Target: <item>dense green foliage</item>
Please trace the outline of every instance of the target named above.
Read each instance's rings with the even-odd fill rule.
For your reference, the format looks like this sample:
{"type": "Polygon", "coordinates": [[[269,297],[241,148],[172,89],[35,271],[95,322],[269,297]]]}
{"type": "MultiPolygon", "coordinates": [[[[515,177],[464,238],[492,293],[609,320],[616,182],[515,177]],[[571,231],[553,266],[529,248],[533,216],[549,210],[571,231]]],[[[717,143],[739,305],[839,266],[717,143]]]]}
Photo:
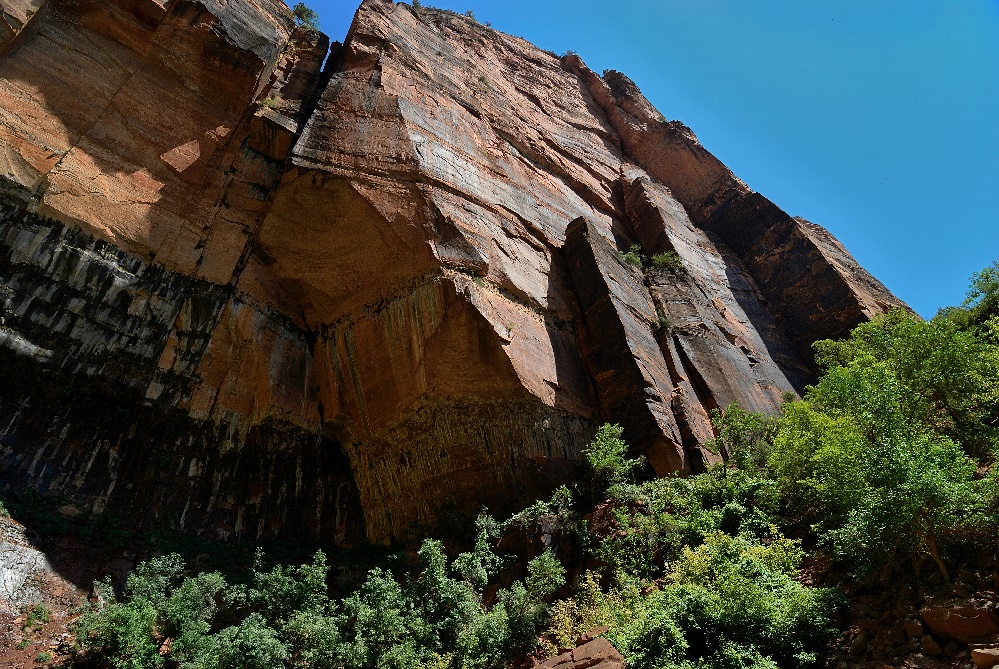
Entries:
{"type": "Polygon", "coordinates": [[[99,584],[100,599],[86,610],[74,626],[81,646],[90,657],[103,657],[116,667],[135,669],[163,666],[165,662],[188,669],[277,668],[289,665],[319,669],[351,668],[408,669],[415,667],[502,667],[513,653],[529,651],[538,629],[546,620],[547,601],[564,582],[565,568],[548,552],[529,562],[526,578],[499,592],[492,607],[484,607],[481,592],[455,568],[491,575],[495,569],[495,555],[462,554],[452,565],[438,541],[426,540],[419,552],[423,569],[411,579],[400,579],[381,569],[373,569],[360,589],[338,603],[328,597],[326,556],[318,552],[311,563],[294,568],[281,564],[269,570],[255,567],[250,585],[230,585],[219,573],[203,573],[183,578],[184,563],[175,553],[142,563],[129,577],[123,599],[116,600],[108,582],[99,584]],[[214,632],[221,605],[241,621],[214,632]]]}
{"type": "MultiPolygon", "coordinates": [[[[605,566],[602,574],[586,574],[573,597],[551,602],[565,583],[565,567],[548,551],[529,562],[526,577],[497,592],[487,606],[483,592],[504,565],[492,548],[502,524],[482,515],[474,548],[449,562],[439,541],[427,540],[419,552],[421,570],[406,578],[375,568],[358,590],[338,603],[326,596],[326,558],[318,552],[310,565],[264,569],[258,564],[248,585],[230,585],[216,572],[182,578],[183,565],[175,554],[149,560],[130,576],[123,599],[116,601],[105,583],[102,600],[85,612],[76,625],[81,647],[92,657],[101,655],[117,667],[135,669],[169,664],[188,668],[275,667],[400,669],[404,667],[483,668],[508,666],[540,645],[549,653],[596,624],[610,625],[608,636],[636,668],[812,666],[830,635],[831,592],[802,586],[795,578],[803,553],[798,542],[782,536],[777,528],[778,497],[775,483],[754,473],[722,467],[692,478],[673,477],[636,484],[628,482],[641,461],[626,459],[619,426],[604,426],[586,451],[594,483],[614,496],[606,508],[615,531],[592,536],[591,550],[605,566]],[[216,631],[220,607],[241,621],[216,631]]],[[[565,488],[508,521],[507,527],[560,517],[563,529],[572,530],[579,518],[572,492],[565,488]]]]}
{"type": "Polygon", "coordinates": [[[999,347],[975,330],[962,328],[954,319],[944,316],[925,322],[898,310],[858,327],[847,341],[816,343],[819,360],[828,370],[801,402],[786,403],[768,465],[794,510],[811,523],[835,556],[866,574],[879,570],[884,573],[929,556],[948,579],[945,551],[970,541],[986,541],[995,536],[997,483],[995,473],[982,479],[977,470],[992,460],[999,433],[999,347]]]}
{"type": "Polygon", "coordinates": [[[609,638],[634,668],[693,667],[811,667],[832,633],[829,617],[834,600],[832,591],[804,587],[795,579],[804,554],[798,542],[784,537],[778,529],[778,497],[775,483],[757,474],[718,466],[705,474],[688,478],[664,478],[633,487],[624,503],[614,508],[613,532],[606,534],[593,550],[606,566],[603,577],[614,585],[606,595],[595,587],[592,576],[568,609],[562,608],[552,635],[566,637],[566,621],[575,621],[578,630],[594,624],[610,625],[609,638]]]}
{"type": "Polygon", "coordinates": [[[418,552],[420,566],[395,572],[373,568],[357,591],[338,601],[328,597],[328,564],[320,551],[308,565],[264,567],[260,555],[246,585],[233,584],[215,572],[188,575],[176,554],[153,558],[130,574],[123,597],[116,599],[108,582],[98,585],[99,598],[81,616],[75,626],[84,655],[126,669],[167,666],[200,669],[303,667],[309,669],[496,669],[520,663],[529,653],[553,654],[599,624],[633,669],[817,667],[835,633],[832,614],[843,598],[838,590],[804,586],[800,574],[807,545],[829,564],[859,581],[885,578],[929,563],[947,579],[961,552],[995,544],[999,535],[999,470],[992,466],[999,432],[999,264],[976,275],[967,303],[926,322],[899,310],[857,327],[848,339],[814,346],[825,375],[800,398],[786,397],[782,417],[753,414],[734,406],[712,414],[716,438],[707,446],[726,460],[700,475],[635,482],[645,470],[642,460],[630,457],[619,425],[603,425],[584,452],[589,474],[573,488],[563,487],[502,523],[480,514],[468,551],[449,559],[441,542],[427,539],[418,552]],[[600,565],[567,585],[565,564],[550,550],[532,558],[514,580],[510,559],[495,552],[503,533],[533,530],[542,525],[600,565]]]}

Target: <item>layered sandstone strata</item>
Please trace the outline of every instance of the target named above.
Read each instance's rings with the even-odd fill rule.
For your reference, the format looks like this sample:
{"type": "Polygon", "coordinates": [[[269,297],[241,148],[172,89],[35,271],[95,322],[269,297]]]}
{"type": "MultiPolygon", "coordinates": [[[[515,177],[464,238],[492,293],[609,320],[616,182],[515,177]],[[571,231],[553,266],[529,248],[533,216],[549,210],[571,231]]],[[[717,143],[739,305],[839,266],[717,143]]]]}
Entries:
{"type": "Polygon", "coordinates": [[[450,12],[366,0],[342,46],[299,28],[279,0],[1,0],[6,21],[0,65],[0,166],[7,181],[0,219],[0,362],[0,475],[7,490],[29,485],[98,512],[122,514],[141,526],[166,523],[202,535],[254,539],[294,532],[332,543],[397,540],[452,513],[509,508],[571,477],[586,442],[600,421],[620,422],[631,444],[661,473],[696,469],[712,456],[700,447],[712,435],[709,411],[733,403],[768,412],[810,379],[809,345],[900,303],[819,226],[789,216],[741,183],[678,122],[666,122],[625,76],[612,72],[597,77],[575,55],[561,58],[450,12]],[[623,263],[618,251],[639,243],[648,255],[674,251],[683,268],[647,272],[623,263]]]}

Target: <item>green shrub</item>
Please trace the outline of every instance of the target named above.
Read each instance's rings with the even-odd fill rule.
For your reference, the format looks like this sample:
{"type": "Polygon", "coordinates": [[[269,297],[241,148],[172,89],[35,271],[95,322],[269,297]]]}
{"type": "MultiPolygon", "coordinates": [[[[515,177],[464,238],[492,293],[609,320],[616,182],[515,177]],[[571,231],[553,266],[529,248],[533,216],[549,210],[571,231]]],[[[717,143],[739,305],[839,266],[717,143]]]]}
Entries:
{"type": "Polygon", "coordinates": [[[284,669],[284,662],[289,656],[288,649],[280,639],[277,632],[268,625],[264,617],[258,613],[252,613],[236,626],[231,626],[221,631],[215,636],[211,655],[200,657],[200,663],[196,665],[205,669],[284,669]]]}
{"type": "Polygon", "coordinates": [[[88,657],[102,658],[118,669],[151,669],[163,666],[163,658],[159,652],[159,644],[156,637],[157,625],[157,611],[150,601],[142,597],[123,603],[105,599],[112,591],[110,581],[94,585],[103,593],[98,604],[86,610],[74,624],[72,630],[77,636],[78,642],[88,657]]]}
{"type": "Polygon", "coordinates": [[[109,580],[95,583],[97,602],[87,607],[73,627],[80,645],[88,655],[103,658],[116,667],[138,669],[163,666],[164,659],[160,652],[162,642],[169,637],[172,641],[171,656],[180,661],[197,664],[206,652],[207,636],[218,609],[217,602],[227,586],[221,575],[213,572],[201,573],[184,580],[184,562],[177,554],[153,558],[139,565],[127,578],[124,600],[116,600],[109,580]]]}
{"type": "MultiPolygon", "coordinates": [[[[950,436],[974,455],[988,459],[999,437],[999,347],[972,331],[961,330],[951,319],[937,318],[927,322],[901,310],[896,310],[857,327],[848,339],[841,341],[822,341],[815,344],[817,362],[828,370],[827,377],[837,369],[854,376],[877,369],[892,386],[891,404],[896,408],[892,418],[875,406],[871,417],[887,429],[883,421],[888,418],[907,421],[908,429],[923,429],[950,436]]],[[[867,393],[854,397],[846,381],[823,381],[811,398],[833,412],[858,414],[868,411],[861,403],[881,402],[884,410],[887,396],[867,393]]],[[[882,429],[872,424],[870,429],[882,429]]]]}
{"type": "Polygon", "coordinates": [[[625,263],[634,267],[641,269],[648,265],[648,258],[642,254],[641,246],[636,244],[631,246],[627,252],[618,252],[620,259],[625,263]]]}
{"type": "Polygon", "coordinates": [[[658,270],[664,270],[679,274],[686,272],[686,267],[682,257],[675,251],[671,250],[662,253],[653,255],[651,261],[652,268],[658,270]]]}
{"type": "Polygon", "coordinates": [[[788,403],[768,462],[788,500],[806,500],[796,510],[815,525],[820,537],[839,559],[857,568],[859,574],[889,573],[898,566],[928,556],[948,578],[946,550],[972,538],[994,536],[997,525],[987,509],[990,496],[976,476],[977,463],[965,451],[989,458],[997,435],[991,417],[995,412],[997,374],[995,348],[943,317],[926,323],[898,310],[858,327],[847,341],[817,343],[818,359],[829,370],[801,402],[788,403]]]}
{"type": "Polygon", "coordinates": [[[547,601],[565,582],[565,569],[553,554],[546,552],[530,561],[528,565],[528,575],[524,582],[517,581],[510,588],[499,593],[498,600],[508,617],[509,635],[509,643],[514,650],[525,651],[533,651],[537,644],[537,632],[547,625],[548,605],[547,601]]]}
{"type": "Polygon", "coordinates": [[[658,331],[664,331],[668,334],[672,334],[676,327],[676,324],[674,320],[668,316],[660,315],[654,325],[654,329],[658,331]]]}
{"type": "Polygon", "coordinates": [[[29,607],[26,613],[25,619],[22,623],[22,629],[26,630],[30,628],[41,627],[50,622],[51,616],[50,610],[44,604],[37,604],[29,607]]]}
{"type": "Polygon", "coordinates": [[[667,477],[648,482],[634,488],[632,499],[615,509],[613,533],[600,539],[592,549],[600,561],[607,565],[608,574],[612,576],[652,580],[665,574],[671,561],[677,559],[683,548],[700,545],[707,536],[717,531],[724,531],[733,535],[744,533],[765,541],[774,534],[779,523],[777,512],[780,505],[778,490],[773,480],[751,473],[717,466],[707,473],[690,477],[667,477]]]}
{"type": "Polygon", "coordinates": [[[962,305],[969,313],[971,321],[976,324],[982,324],[993,318],[999,317],[999,259],[987,267],[973,275],[966,299],[962,305]]]}
{"type": "Polygon", "coordinates": [[[710,667],[813,667],[835,631],[829,617],[837,599],[832,591],[803,587],[796,578],[804,554],[798,542],[777,535],[765,545],[746,535],[733,536],[717,531],[707,534],[700,546],[684,548],[671,562],[667,575],[655,583],[627,581],[620,587],[604,594],[592,574],[585,577],[574,599],[555,605],[549,636],[564,642],[573,634],[600,624],[610,626],[606,638],[623,653],[630,668],[647,669],[710,667]]]}
{"type": "Polygon", "coordinates": [[[498,537],[500,533],[500,524],[487,514],[483,513],[476,519],[476,541],[472,551],[460,554],[454,559],[453,568],[458,575],[480,595],[492,578],[497,574],[504,564],[504,560],[493,552],[492,547],[493,543],[498,537]]]}
{"type": "Polygon", "coordinates": [[[267,571],[263,571],[263,554],[258,550],[252,573],[252,582],[249,590],[235,590],[233,598],[255,610],[260,611],[269,624],[279,628],[285,625],[298,611],[313,611],[326,612],[330,602],[327,591],[327,580],[329,569],[325,555],[321,550],[315,553],[311,564],[305,564],[295,567],[288,565],[278,565],[267,571]]]}

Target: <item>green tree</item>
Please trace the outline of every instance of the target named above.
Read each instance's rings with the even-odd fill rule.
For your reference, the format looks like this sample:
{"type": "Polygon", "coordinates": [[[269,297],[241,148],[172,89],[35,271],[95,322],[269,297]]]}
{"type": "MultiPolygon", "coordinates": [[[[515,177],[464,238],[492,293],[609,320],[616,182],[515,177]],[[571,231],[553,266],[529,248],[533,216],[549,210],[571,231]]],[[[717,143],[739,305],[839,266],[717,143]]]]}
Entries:
{"type": "Polygon", "coordinates": [[[163,666],[164,659],[160,652],[161,644],[168,638],[174,640],[173,651],[179,661],[197,663],[205,651],[207,635],[217,611],[217,601],[227,585],[219,573],[202,573],[184,580],[184,562],[176,553],[144,561],[128,576],[123,601],[116,600],[109,581],[94,583],[99,594],[97,602],[86,609],[74,626],[80,644],[88,654],[106,658],[113,666],[125,669],[146,669],[163,666]]]}
{"type": "Polygon", "coordinates": [[[258,550],[254,563],[251,586],[245,591],[236,590],[232,598],[262,613],[268,623],[278,628],[283,627],[298,611],[317,611],[323,614],[330,605],[327,583],[329,569],[325,554],[321,551],[316,552],[311,563],[295,566],[279,564],[268,571],[263,570],[263,554],[258,550]]]}
{"type": "MultiPolygon", "coordinates": [[[[822,341],[815,344],[817,361],[829,371],[811,398],[830,411],[856,413],[862,403],[885,400],[884,393],[855,396],[847,378],[859,379],[864,370],[880,369],[892,389],[891,401],[898,411],[893,420],[904,421],[910,429],[926,429],[946,435],[963,445],[972,454],[987,459],[999,439],[999,347],[974,332],[961,329],[952,319],[939,317],[927,322],[903,310],[895,310],[857,327],[848,339],[841,341],[822,341]],[[854,370],[845,374],[833,374],[835,369],[854,370]]],[[[870,418],[883,423],[889,414],[868,406],[870,418]]],[[[872,430],[875,422],[867,421],[872,430]]]]}
{"type": "MultiPolygon", "coordinates": [[[[980,502],[984,497],[974,462],[948,433],[960,431],[964,399],[946,395],[956,387],[965,387],[969,365],[948,354],[925,349],[923,335],[934,332],[936,324],[911,323],[895,315],[858,327],[853,338],[843,343],[819,346],[827,362],[834,353],[840,365],[832,366],[802,402],[787,403],[768,464],[789,500],[803,500],[798,509],[815,523],[820,536],[838,557],[868,575],[879,570],[886,574],[901,562],[930,556],[947,578],[944,548],[987,530],[980,502]],[[933,373],[925,361],[908,360],[919,352],[960,367],[933,373]],[[909,349],[881,349],[886,328],[891,335],[897,326],[908,336],[893,336],[888,339],[909,349]],[[928,391],[920,385],[937,386],[937,392],[928,391]]],[[[934,340],[952,344],[953,329],[946,325],[945,336],[934,340]]]]}
{"type": "Polygon", "coordinates": [[[805,587],[798,582],[798,570],[804,555],[799,543],[777,535],[765,546],[746,536],[734,536],[718,531],[707,534],[699,545],[685,548],[671,563],[669,573],[655,584],[642,586],[647,593],[633,586],[603,597],[587,592],[587,608],[600,599],[601,620],[612,627],[606,636],[623,654],[632,669],[684,669],[698,667],[746,667],[765,668],[814,666],[834,630],[829,617],[834,595],[829,591],[805,587]]]}
{"type": "Polygon", "coordinates": [[[711,410],[711,420],[717,435],[707,446],[714,451],[720,452],[726,460],[743,470],[758,469],[765,467],[778,421],[774,417],[765,414],[748,412],[740,408],[736,402],[723,411],[716,409],[711,410]]]}
{"type": "Polygon", "coordinates": [[[999,317],[999,259],[987,267],[972,276],[971,283],[966,299],[963,304],[964,308],[970,311],[972,321],[978,324],[984,323],[992,318],[999,317]]]}
{"type": "Polygon", "coordinates": [[[591,487],[594,498],[614,489],[632,480],[635,473],[645,462],[642,458],[627,458],[628,446],[622,438],[623,428],[616,424],[606,424],[599,427],[593,439],[583,452],[591,471],[591,487]]]}
{"type": "Polygon", "coordinates": [[[292,10],[295,18],[296,25],[304,27],[313,30],[319,30],[320,20],[317,13],[302,2],[299,2],[294,5],[292,10]]]}
{"type": "Polygon", "coordinates": [[[618,252],[620,259],[628,265],[641,269],[647,266],[649,263],[648,257],[643,254],[640,245],[634,244],[625,252],[618,252]]]}
{"type": "Polygon", "coordinates": [[[211,654],[203,657],[199,667],[206,669],[284,669],[284,662],[289,656],[288,649],[280,639],[277,631],[270,627],[264,617],[258,613],[252,613],[236,625],[222,630],[214,637],[214,647],[211,654]]]}
{"type": "Polygon", "coordinates": [[[510,631],[509,643],[512,649],[519,650],[533,651],[537,643],[537,632],[548,624],[549,599],[565,584],[565,570],[558,559],[550,552],[546,551],[528,563],[528,575],[525,581],[517,581],[507,590],[500,591],[498,599],[506,613],[510,631]]]}

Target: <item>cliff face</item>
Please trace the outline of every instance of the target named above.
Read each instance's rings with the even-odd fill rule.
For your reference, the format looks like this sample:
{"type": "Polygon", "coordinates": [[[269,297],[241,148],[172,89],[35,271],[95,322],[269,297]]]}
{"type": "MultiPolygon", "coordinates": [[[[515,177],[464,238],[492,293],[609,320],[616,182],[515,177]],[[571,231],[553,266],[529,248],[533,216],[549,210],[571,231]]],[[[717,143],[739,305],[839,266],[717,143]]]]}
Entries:
{"type": "Polygon", "coordinates": [[[666,122],[623,74],[597,76],[573,55],[560,58],[452,13],[365,0],[343,45],[330,45],[320,34],[297,28],[280,0],[0,0],[0,168],[6,178],[0,217],[0,477],[6,490],[29,486],[142,526],[167,524],[202,535],[252,539],[295,533],[338,544],[399,538],[450,513],[512,505],[568,479],[597,423],[621,422],[627,439],[660,473],[696,469],[712,456],[699,447],[712,435],[708,412],[736,401],[749,410],[775,411],[784,392],[798,390],[810,379],[809,345],[900,303],[819,226],[790,216],[740,182],[680,122],[666,122]],[[644,272],[623,262],[618,251],[638,242],[647,255],[673,251],[684,267],[644,272]]]}

